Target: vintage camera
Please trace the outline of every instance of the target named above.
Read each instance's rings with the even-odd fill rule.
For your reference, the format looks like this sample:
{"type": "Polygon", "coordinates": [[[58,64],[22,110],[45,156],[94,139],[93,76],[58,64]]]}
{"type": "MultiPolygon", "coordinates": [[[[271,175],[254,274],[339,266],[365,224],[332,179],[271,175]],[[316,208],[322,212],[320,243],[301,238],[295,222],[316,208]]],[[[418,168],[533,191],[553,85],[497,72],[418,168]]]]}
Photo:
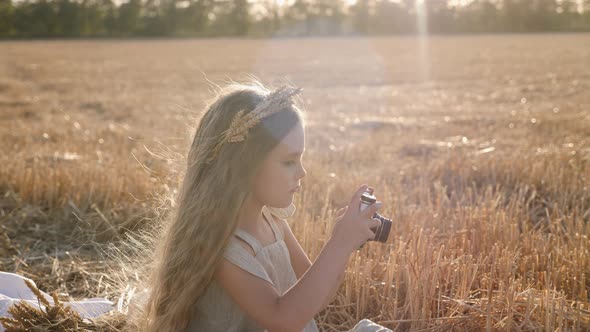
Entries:
{"type": "MultiPolygon", "coordinates": [[[[385,217],[375,212],[372,218],[380,219],[381,225],[376,228],[372,228],[375,233],[375,237],[367,241],[377,241],[383,243],[387,242],[391,228],[392,220],[385,217]]],[[[371,189],[367,189],[361,196],[361,203],[360,210],[362,211],[377,201],[376,197],[373,195],[373,191],[371,189]]],[[[364,245],[363,243],[359,248],[359,251],[364,245]]]]}

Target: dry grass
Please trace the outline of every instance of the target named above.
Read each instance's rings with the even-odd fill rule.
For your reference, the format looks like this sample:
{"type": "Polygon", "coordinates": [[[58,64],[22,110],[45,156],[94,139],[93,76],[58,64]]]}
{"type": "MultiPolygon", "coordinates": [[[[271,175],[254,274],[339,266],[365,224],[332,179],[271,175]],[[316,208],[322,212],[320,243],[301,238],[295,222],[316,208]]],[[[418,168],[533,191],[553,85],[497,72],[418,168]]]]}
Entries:
{"type": "Polygon", "coordinates": [[[427,67],[420,60],[418,43],[408,38],[275,40],[226,40],[93,42],[12,42],[0,44],[0,195],[0,269],[32,277],[41,289],[58,292],[61,298],[103,296],[122,304],[131,291],[114,286],[141,277],[105,258],[103,251],[112,249],[129,229],[140,230],[171,204],[157,199],[173,194],[182,157],[204,99],[212,96],[202,71],[217,84],[228,78],[239,80],[252,72],[265,82],[279,82],[285,77],[301,87],[308,116],[306,167],[308,172],[290,225],[313,260],[330,234],[334,211],[346,202],[352,190],[360,183],[370,183],[384,204],[381,213],[396,220],[387,244],[371,243],[351,257],[346,277],[333,304],[315,317],[323,331],[340,331],[351,327],[365,317],[398,331],[499,330],[524,331],[582,331],[590,329],[590,107],[587,35],[435,37],[428,44],[427,67]]]}

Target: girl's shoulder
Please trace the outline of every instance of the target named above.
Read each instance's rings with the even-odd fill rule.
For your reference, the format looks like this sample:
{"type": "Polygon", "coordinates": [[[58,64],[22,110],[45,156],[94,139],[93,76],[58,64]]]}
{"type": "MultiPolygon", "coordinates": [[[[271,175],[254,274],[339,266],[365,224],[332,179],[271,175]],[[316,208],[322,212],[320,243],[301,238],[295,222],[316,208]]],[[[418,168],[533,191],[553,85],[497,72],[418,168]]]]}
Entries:
{"type": "Polygon", "coordinates": [[[243,245],[236,239],[231,239],[229,244],[224,251],[223,256],[227,261],[252,274],[272,284],[271,278],[267,273],[265,269],[259,260],[257,260],[251,248],[247,245],[243,245]]]}

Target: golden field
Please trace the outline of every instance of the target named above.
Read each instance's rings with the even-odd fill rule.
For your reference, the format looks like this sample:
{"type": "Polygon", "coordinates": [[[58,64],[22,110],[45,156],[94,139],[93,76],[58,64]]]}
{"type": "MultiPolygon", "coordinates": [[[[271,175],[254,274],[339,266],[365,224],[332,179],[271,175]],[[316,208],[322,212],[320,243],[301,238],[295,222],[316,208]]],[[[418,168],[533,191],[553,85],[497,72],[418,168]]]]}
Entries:
{"type": "Polygon", "coordinates": [[[335,211],[347,202],[353,190],[363,182],[375,187],[375,194],[383,203],[381,214],[395,221],[386,244],[371,242],[351,256],[345,279],[332,305],[315,317],[322,331],[343,331],[365,317],[397,331],[589,331],[590,325],[590,34],[538,34],[431,37],[425,41],[410,37],[281,39],[135,40],[0,42],[0,269],[32,278],[44,292],[58,291],[60,298],[105,297],[124,307],[132,292],[122,287],[144,277],[104,254],[125,246],[119,242],[127,234],[157,222],[171,206],[189,143],[205,101],[213,97],[215,84],[246,80],[251,74],[270,86],[286,82],[305,88],[300,101],[307,115],[305,166],[308,174],[295,201],[298,210],[288,222],[313,261],[330,234],[335,211]]]}

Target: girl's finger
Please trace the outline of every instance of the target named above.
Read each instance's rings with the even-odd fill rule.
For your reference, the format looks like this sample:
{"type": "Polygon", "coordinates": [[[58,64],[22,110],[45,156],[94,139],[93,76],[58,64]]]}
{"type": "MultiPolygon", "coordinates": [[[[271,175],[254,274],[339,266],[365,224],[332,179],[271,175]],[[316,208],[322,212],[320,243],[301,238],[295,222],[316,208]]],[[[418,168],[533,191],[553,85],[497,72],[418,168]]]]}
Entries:
{"type": "Polygon", "coordinates": [[[374,214],[376,212],[381,208],[382,204],[382,202],[378,201],[367,208],[361,212],[361,215],[365,217],[372,217],[374,214]]]}
{"type": "Polygon", "coordinates": [[[349,206],[346,206],[341,208],[337,211],[336,215],[339,217],[345,214],[348,207],[349,206]]]}
{"type": "Polygon", "coordinates": [[[375,230],[379,228],[377,227],[380,227],[382,223],[380,219],[376,218],[372,218],[370,222],[370,228],[375,230]]]}
{"type": "Polygon", "coordinates": [[[361,204],[360,200],[363,193],[364,193],[368,186],[367,184],[363,184],[356,190],[351,199],[350,202],[349,206],[356,207],[354,208],[360,209],[360,204],[361,204]]]}

